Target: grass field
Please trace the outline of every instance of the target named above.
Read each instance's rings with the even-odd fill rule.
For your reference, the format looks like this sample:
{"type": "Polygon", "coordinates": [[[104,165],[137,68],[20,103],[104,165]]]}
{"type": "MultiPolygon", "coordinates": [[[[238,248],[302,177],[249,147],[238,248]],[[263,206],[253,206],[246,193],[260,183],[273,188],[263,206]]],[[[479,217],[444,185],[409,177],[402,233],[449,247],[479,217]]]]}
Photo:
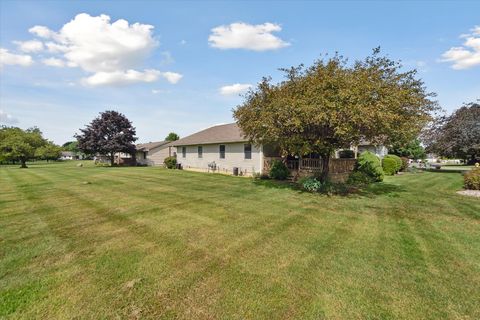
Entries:
{"type": "Polygon", "coordinates": [[[313,195],[268,182],[235,177],[151,168],[114,168],[76,167],[74,161],[61,164],[31,165],[29,169],[0,166],[0,318],[12,319],[99,318],[262,319],[480,319],[480,200],[455,194],[462,186],[461,174],[428,172],[391,177],[360,194],[346,197],[313,195]]]}

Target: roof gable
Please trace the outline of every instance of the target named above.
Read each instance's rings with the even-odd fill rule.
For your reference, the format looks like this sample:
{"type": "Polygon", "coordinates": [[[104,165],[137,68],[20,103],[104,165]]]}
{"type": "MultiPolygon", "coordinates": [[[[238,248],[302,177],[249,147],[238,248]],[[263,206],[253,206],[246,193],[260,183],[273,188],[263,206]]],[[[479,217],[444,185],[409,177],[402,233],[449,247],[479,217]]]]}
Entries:
{"type": "Polygon", "coordinates": [[[156,142],[151,142],[147,143],[139,144],[136,145],[136,150],[139,151],[148,151],[155,148],[165,145],[166,145],[171,142],[169,141],[160,141],[156,142]]]}
{"type": "Polygon", "coordinates": [[[191,145],[210,144],[223,143],[244,142],[249,140],[246,138],[241,130],[236,123],[229,123],[231,124],[220,125],[214,126],[203,130],[186,137],[178,140],[171,143],[172,146],[182,146],[191,145]]]}

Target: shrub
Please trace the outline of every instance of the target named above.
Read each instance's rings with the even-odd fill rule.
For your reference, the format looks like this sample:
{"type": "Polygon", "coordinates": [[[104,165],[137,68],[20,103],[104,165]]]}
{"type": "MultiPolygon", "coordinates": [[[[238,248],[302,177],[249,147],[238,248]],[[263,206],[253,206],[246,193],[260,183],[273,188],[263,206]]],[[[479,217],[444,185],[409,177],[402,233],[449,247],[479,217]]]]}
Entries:
{"type": "Polygon", "coordinates": [[[355,186],[356,185],[364,185],[368,184],[372,182],[372,177],[363,172],[357,171],[353,171],[349,176],[347,180],[347,184],[355,186]]]}
{"type": "Polygon", "coordinates": [[[401,157],[402,165],[402,166],[400,170],[401,171],[406,171],[409,166],[409,159],[405,157],[401,157]]]}
{"type": "Polygon", "coordinates": [[[288,177],[289,173],[289,171],[285,164],[282,161],[278,160],[274,160],[271,165],[270,171],[269,174],[270,178],[280,180],[284,180],[288,177]]]}
{"type": "Polygon", "coordinates": [[[382,161],[382,166],[383,170],[386,175],[393,175],[397,172],[396,171],[397,164],[395,160],[391,158],[384,157],[384,158],[382,161]]]}
{"type": "Polygon", "coordinates": [[[480,190],[480,169],[476,168],[464,174],[464,185],[465,189],[476,190],[480,190]]]}
{"type": "Polygon", "coordinates": [[[393,159],[395,162],[395,173],[399,172],[401,170],[403,163],[400,157],[396,155],[389,154],[385,156],[384,159],[386,158],[393,159]]]}
{"type": "Polygon", "coordinates": [[[322,183],[315,178],[313,177],[307,177],[309,178],[302,179],[300,182],[302,188],[310,192],[319,192],[322,187],[322,183]]]}
{"type": "Polygon", "coordinates": [[[176,167],[177,161],[176,157],[172,156],[165,158],[164,162],[165,166],[169,169],[174,169],[176,167]]]}
{"type": "Polygon", "coordinates": [[[367,176],[371,177],[372,181],[378,182],[383,181],[384,175],[381,162],[379,158],[373,153],[368,151],[364,151],[366,152],[361,153],[358,158],[356,171],[362,172],[366,174],[367,176]]]}
{"type": "Polygon", "coordinates": [[[347,149],[339,151],[339,158],[353,158],[351,159],[355,158],[355,154],[353,150],[350,150],[347,149]]]}

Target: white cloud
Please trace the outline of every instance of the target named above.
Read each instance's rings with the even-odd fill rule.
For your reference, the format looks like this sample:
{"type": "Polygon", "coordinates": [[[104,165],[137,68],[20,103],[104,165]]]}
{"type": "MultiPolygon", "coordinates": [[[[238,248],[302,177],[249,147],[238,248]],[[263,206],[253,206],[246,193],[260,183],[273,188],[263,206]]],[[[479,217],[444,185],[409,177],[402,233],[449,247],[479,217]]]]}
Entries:
{"type": "Polygon", "coordinates": [[[42,63],[48,66],[57,67],[65,67],[66,65],[65,61],[57,58],[52,57],[50,58],[44,59],[43,58],[42,63]]]}
{"type": "Polygon", "coordinates": [[[33,60],[31,56],[27,55],[16,54],[10,53],[7,49],[1,48],[0,49],[0,68],[4,66],[5,65],[14,65],[25,66],[23,67],[29,66],[33,64],[33,60]]]}
{"type": "Polygon", "coordinates": [[[466,69],[479,65],[480,65],[480,26],[476,26],[471,30],[471,34],[465,34],[460,37],[465,39],[463,46],[455,47],[450,48],[449,50],[442,54],[442,59],[439,61],[446,62],[452,62],[452,68],[457,70],[466,69]]]}
{"type": "Polygon", "coordinates": [[[44,48],[43,44],[41,41],[35,40],[31,40],[27,41],[14,41],[14,42],[18,47],[18,49],[24,52],[38,52],[43,50],[44,48]]]}
{"type": "Polygon", "coordinates": [[[158,70],[150,69],[143,72],[138,71],[130,69],[125,71],[98,72],[91,76],[87,78],[82,79],[82,81],[85,85],[92,86],[102,86],[106,85],[119,86],[131,84],[141,82],[153,82],[157,80],[161,74],[158,70]]]}
{"type": "Polygon", "coordinates": [[[138,71],[144,64],[147,58],[158,44],[153,35],[153,25],[135,23],[131,24],[122,18],[112,23],[108,15],[92,16],[82,12],[56,32],[51,30],[44,26],[34,26],[29,31],[37,36],[51,40],[44,44],[49,52],[62,55],[62,59],[52,57],[43,61],[45,64],[57,67],[61,66],[78,67],[91,74],[82,81],[85,85],[93,86],[98,85],[122,85],[140,82],[150,82],[155,81],[161,76],[171,83],[177,83],[182,76],[178,73],[166,72],[150,69],[142,71],[138,71]]]}
{"type": "Polygon", "coordinates": [[[253,86],[250,84],[244,84],[236,83],[236,84],[224,86],[220,88],[220,93],[223,95],[233,95],[242,93],[246,91],[253,86]]]}
{"type": "Polygon", "coordinates": [[[46,42],[45,45],[50,53],[60,53],[68,51],[68,47],[64,45],[58,43],[52,42],[46,42]]]}
{"type": "Polygon", "coordinates": [[[34,26],[28,30],[29,32],[38,36],[38,37],[45,38],[52,38],[56,36],[55,32],[52,31],[48,28],[44,26],[34,26]]]}
{"type": "Polygon", "coordinates": [[[178,74],[180,73],[170,72],[162,72],[161,75],[163,77],[170,83],[173,84],[175,84],[179,82],[183,76],[184,75],[178,74]]]}
{"type": "Polygon", "coordinates": [[[208,40],[211,46],[220,49],[244,49],[258,51],[262,51],[279,49],[290,45],[290,43],[286,42],[271,33],[281,31],[281,26],[277,24],[268,23],[253,25],[240,22],[227,25],[223,25],[213,28],[208,40]]]}
{"type": "Polygon", "coordinates": [[[18,119],[9,114],[2,110],[0,110],[0,123],[10,124],[14,124],[18,123],[18,119]]]}

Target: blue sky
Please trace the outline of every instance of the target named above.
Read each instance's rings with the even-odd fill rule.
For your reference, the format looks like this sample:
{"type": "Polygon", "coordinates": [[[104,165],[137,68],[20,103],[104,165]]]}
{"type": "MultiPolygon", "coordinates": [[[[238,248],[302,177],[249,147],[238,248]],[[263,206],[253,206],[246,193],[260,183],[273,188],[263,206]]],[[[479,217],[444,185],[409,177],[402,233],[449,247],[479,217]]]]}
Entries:
{"type": "Polygon", "coordinates": [[[362,58],[378,46],[392,58],[402,60],[406,68],[417,68],[428,89],[437,93],[441,106],[450,112],[462,104],[480,98],[480,26],[480,1],[370,2],[198,2],[110,1],[0,1],[0,46],[2,50],[2,66],[0,72],[0,123],[25,128],[37,125],[47,137],[59,144],[72,139],[73,134],[104,110],[115,109],[127,115],[137,129],[138,142],[162,140],[171,130],[184,136],[214,124],[232,122],[231,110],[243,101],[238,92],[268,75],[278,80],[282,74],[277,69],[303,63],[308,65],[322,54],[338,51],[352,60],[362,58]],[[119,19],[127,20],[116,24],[119,19]]]}

